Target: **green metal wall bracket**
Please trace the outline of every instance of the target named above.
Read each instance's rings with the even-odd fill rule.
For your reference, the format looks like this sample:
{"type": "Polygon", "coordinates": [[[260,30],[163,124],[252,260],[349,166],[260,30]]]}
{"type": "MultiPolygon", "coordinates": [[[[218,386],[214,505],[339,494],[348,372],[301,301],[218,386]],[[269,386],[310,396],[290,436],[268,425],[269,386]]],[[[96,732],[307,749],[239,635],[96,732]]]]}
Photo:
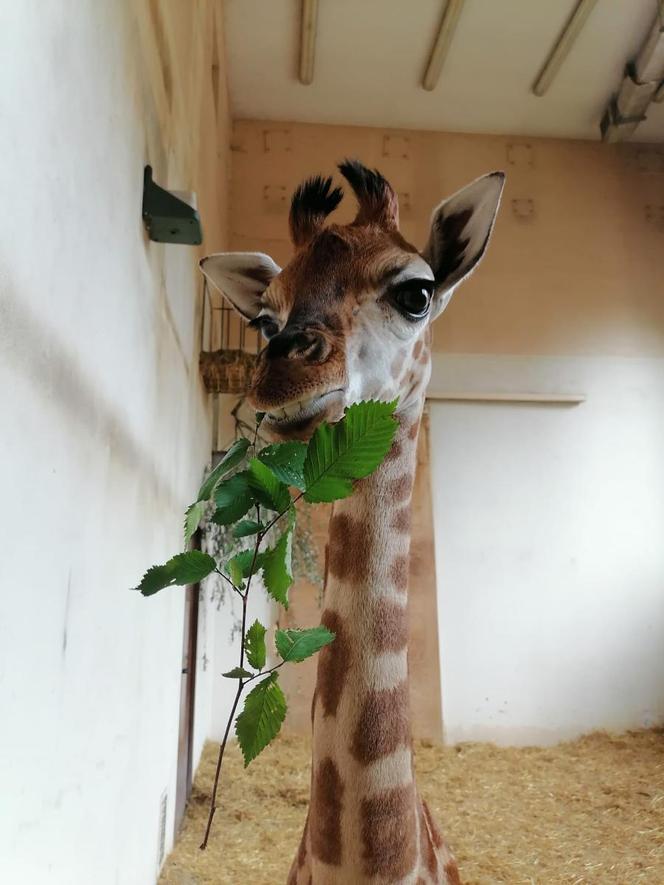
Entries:
{"type": "Polygon", "coordinates": [[[197,211],[195,194],[168,191],[155,183],[152,177],[152,167],[148,165],[144,170],[144,181],[142,211],[143,221],[150,239],[157,242],[198,245],[202,243],[203,235],[200,217],[197,211]]]}

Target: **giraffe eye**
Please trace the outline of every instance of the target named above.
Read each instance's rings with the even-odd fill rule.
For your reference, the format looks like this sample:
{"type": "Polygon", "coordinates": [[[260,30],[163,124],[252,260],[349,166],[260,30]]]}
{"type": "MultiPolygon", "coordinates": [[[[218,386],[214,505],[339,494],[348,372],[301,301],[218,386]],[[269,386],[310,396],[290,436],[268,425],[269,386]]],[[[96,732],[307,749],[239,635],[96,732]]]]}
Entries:
{"type": "Polygon", "coordinates": [[[268,315],[260,315],[249,322],[249,324],[252,328],[259,330],[265,339],[268,340],[276,335],[279,330],[277,323],[268,315]]]}
{"type": "Polygon", "coordinates": [[[431,303],[433,283],[428,280],[410,280],[393,289],[392,300],[403,315],[408,319],[414,320],[423,318],[428,312],[431,303]]]}

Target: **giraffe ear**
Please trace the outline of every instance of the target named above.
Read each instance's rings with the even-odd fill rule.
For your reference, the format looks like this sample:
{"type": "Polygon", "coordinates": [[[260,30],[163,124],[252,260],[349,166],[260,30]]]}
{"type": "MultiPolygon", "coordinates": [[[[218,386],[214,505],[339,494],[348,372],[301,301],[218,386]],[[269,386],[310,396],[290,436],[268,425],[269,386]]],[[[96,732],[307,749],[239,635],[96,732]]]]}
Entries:
{"type": "Polygon", "coordinates": [[[424,257],[430,265],[434,274],[436,285],[431,317],[435,319],[447,306],[456,288],[478,265],[486,250],[496,217],[505,180],[504,172],[493,172],[477,179],[438,205],[432,215],[429,240],[423,252],[424,257]]]}
{"type": "Polygon", "coordinates": [[[281,269],[268,255],[261,253],[230,252],[213,254],[201,260],[199,266],[205,277],[218,291],[222,293],[236,310],[247,319],[254,319],[260,311],[262,295],[272,280],[279,274],[281,269]]]}

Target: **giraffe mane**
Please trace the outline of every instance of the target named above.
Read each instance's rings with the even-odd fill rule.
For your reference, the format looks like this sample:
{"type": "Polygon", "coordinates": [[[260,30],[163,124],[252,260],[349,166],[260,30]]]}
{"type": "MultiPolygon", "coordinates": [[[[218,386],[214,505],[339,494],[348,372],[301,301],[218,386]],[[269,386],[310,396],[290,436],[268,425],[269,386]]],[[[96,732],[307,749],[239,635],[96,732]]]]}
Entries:
{"type": "Polygon", "coordinates": [[[339,204],[343,196],[343,191],[341,187],[332,188],[332,177],[324,177],[317,175],[306,180],[298,187],[292,198],[289,219],[289,225],[292,239],[295,247],[301,247],[311,240],[322,228],[326,218],[339,204]]]}

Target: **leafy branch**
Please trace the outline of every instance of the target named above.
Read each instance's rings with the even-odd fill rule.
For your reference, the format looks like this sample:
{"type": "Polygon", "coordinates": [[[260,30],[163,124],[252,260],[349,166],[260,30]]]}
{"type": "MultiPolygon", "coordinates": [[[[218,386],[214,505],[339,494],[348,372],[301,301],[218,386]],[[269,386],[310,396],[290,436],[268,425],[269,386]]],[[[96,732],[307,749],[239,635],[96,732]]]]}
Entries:
{"type": "Polygon", "coordinates": [[[397,404],[372,401],[351,405],[338,423],[331,425],[324,423],[317,428],[308,444],[301,442],[277,443],[258,449],[260,414],[252,431],[252,439],[239,437],[201,485],[196,501],[185,511],[184,540],[186,547],[213,502],[212,523],[231,528],[238,547],[223,565],[215,557],[196,549],[176,554],[167,563],[149,568],[136,589],[148,597],[167,587],[195,583],[216,572],[242,600],[241,636],[238,665],[222,676],[238,682],[219,751],[207,823],[201,849],[206,848],[217,806],[217,796],[224,755],[233,722],[246,767],[279,733],[287,711],[286,699],[279,683],[279,671],[285,664],[302,662],[333,641],[336,635],[323,626],[275,630],[274,651],[278,662],[268,666],[267,628],[257,620],[247,628],[248,600],[254,578],[261,574],[264,591],[286,610],[289,605],[288,593],[293,581],[291,553],[296,514],[295,504],[302,499],[310,503],[336,501],[351,495],[354,481],[370,474],[378,467],[391,447],[397,423],[393,416],[397,404]],[[249,685],[242,710],[236,715],[242,696],[249,685]],[[274,541],[275,530],[280,523],[286,526],[274,541]]]}

